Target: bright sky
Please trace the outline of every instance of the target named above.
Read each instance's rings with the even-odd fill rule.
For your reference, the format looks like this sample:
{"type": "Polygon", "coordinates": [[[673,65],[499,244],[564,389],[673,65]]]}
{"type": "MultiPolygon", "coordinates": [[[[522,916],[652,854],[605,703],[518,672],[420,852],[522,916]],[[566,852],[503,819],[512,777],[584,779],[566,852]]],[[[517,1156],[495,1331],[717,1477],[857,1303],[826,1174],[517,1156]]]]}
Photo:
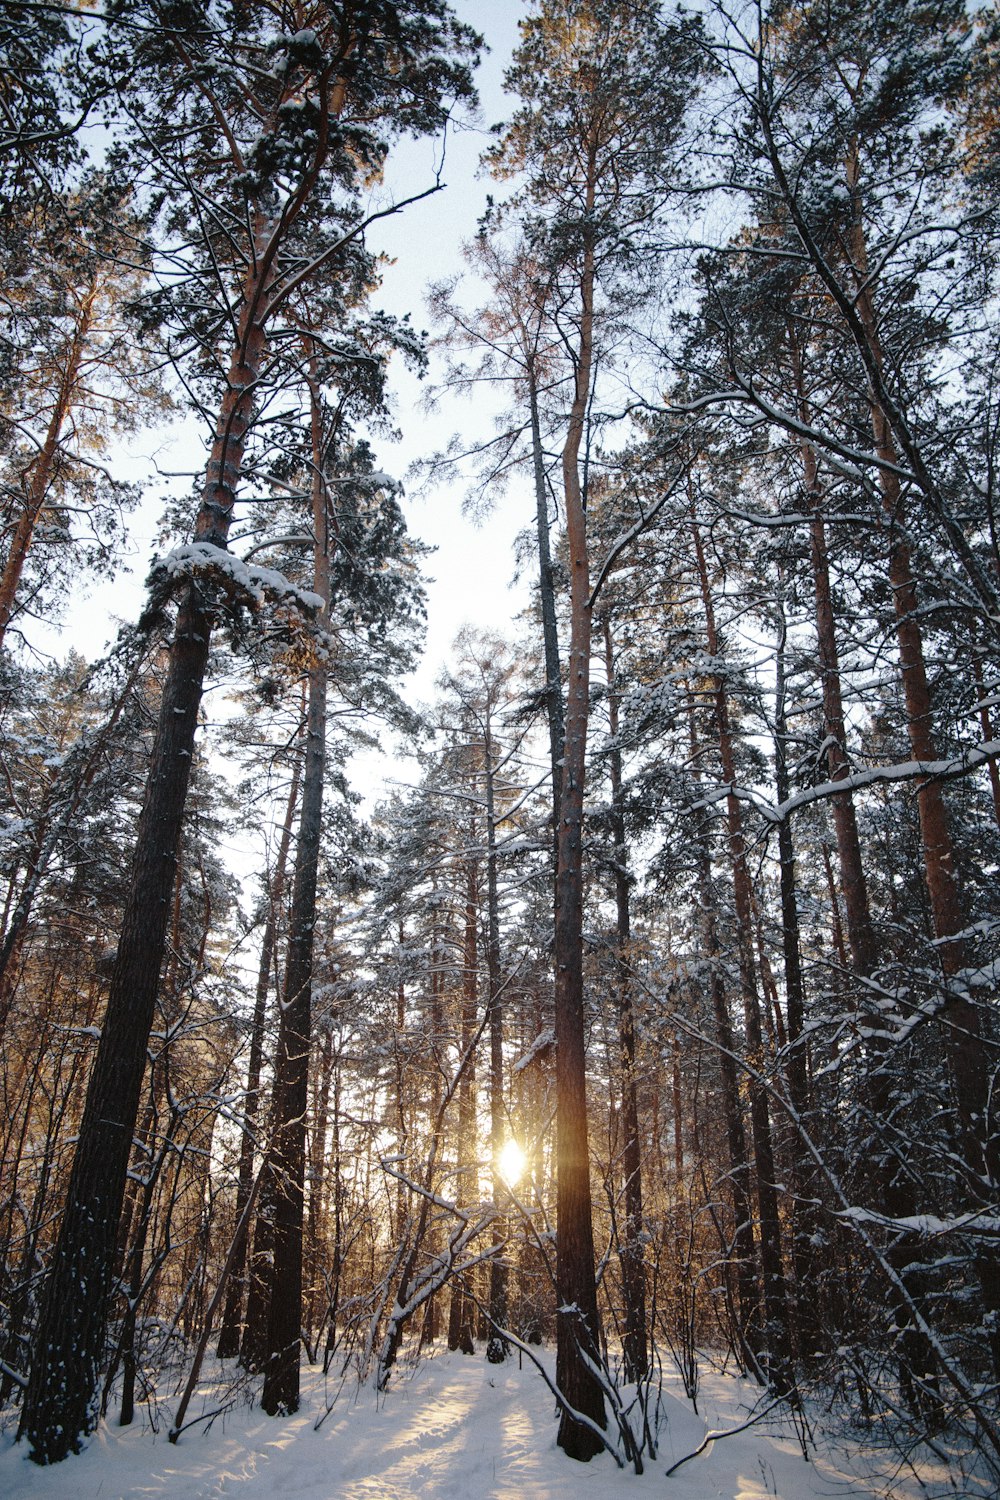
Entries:
{"type": "MultiPolygon", "coordinates": [[[[378,225],[371,239],[396,261],[386,272],[382,302],[393,314],[409,313],[416,328],[429,328],[425,296],[427,285],[465,270],[460,246],[473,238],[489,192],[498,186],[478,171],[479,156],[491,139],[488,127],[509,115],[512,103],[503,94],[502,77],[517,39],[517,19],[526,6],[506,0],[451,0],[456,13],[485,36],[490,49],[477,76],[482,106],[479,122],[466,121],[448,137],[442,178],[447,190],[378,225]]],[[[512,590],[514,537],[533,520],[534,502],[528,474],[521,489],[511,488],[490,518],[480,525],[462,515],[463,483],[458,475],[406,503],[409,530],[438,549],[426,568],[435,580],[430,595],[426,657],[416,679],[416,690],[427,699],[458,630],[466,623],[503,631],[527,602],[527,586],[512,590]]],[[[397,367],[399,445],[379,450],[382,467],[402,478],[410,465],[445,447],[454,432],[466,439],[491,432],[490,409],[486,397],[449,399],[444,391],[437,411],[429,413],[423,405],[424,387],[440,379],[440,361],[434,360],[427,381],[422,383],[397,367]]],[[[441,158],[441,141],[407,142],[395,151],[388,185],[398,198],[432,183],[441,158]]]]}

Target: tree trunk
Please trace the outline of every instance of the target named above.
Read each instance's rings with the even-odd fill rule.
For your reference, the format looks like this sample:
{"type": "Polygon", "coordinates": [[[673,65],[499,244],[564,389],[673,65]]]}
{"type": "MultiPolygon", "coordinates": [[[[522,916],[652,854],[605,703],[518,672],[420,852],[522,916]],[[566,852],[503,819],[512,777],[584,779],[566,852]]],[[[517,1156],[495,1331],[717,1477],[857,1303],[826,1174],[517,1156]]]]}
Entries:
{"type": "MultiPolygon", "coordinates": [[[[751,1199],[751,1176],[731,1019],[722,973],[720,948],[716,930],[708,824],[703,818],[697,832],[697,860],[699,876],[702,936],[705,953],[711,967],[711,997],[720,1076],[734,1223],[733,1248],[736,1265],[736,1306],[735,1351],[738,1358],[760,1380],[761,1335],[755,1235],[751,1199]]],[[[698,767],[699,746],[693,699],[689,704],[689,728],[692,766],[698,767]]]]}
{"type": "MultiPolygon", "coordinates": [[[[592,373],[593,347],[594,251],[588,242],[582,267],[579,345],[576,351],[574,396],[562,460],[570,582],[570,632],[556,888],[556,915],[554,932],[557,1131],[557,1384],[570,1406],[602,1430],[606,1421],[602,1388],[587,1363],[599,1361],[599,1330],[595,1273],[587,1113],[583,963],[583,805],[588,723],[592,614],[585,503],[580,474],[580,458],[592,373]]],[[[585,1462],[602,1448],[598,1433],[563,1408],[557,1443],[571,1457],[585,1462]]],[[[592,208],[594,163],[589,163],[588,202],[592,208]]]]}
{"type": "MultiPolygon", "coordinates": [[[[995,734],[983,673],[983,652],[977,640],[973,635],[971,653],[973,676],[977,698],[977,706],[984,742],[988,743],[994,740],[995,734]]],[[[996,756],[990,756],[986,762],[990,779],[995,822],[1000,829],[1000,769],[996,756]]]]}
{"type": "Polygon", "coordinates": [[[561,769],[565,731],[555,600],[554,578],[550,547],[549,508],[541,436],[536,378],[533,362],[529,356],[528,379],[539,567],[539,591],[543,632],[547,717],[552,774],[553,840],[556,858],[560,823],[561,769]]]}
{"type": "Polygon", "coordinates": [[[492,1227],[492,1243],[495,1251],[490,1264],[489,1302],[490,1332],[486,1352],[487,1360],[494,1364],[502,1363],[508,1356],[509,1344],[497,1330],[506,1328],[508,1313],[508,1269],[502,1249],[507,1233],[506,1219],[498,1207],[506,1190],[500,1171],[500,1161],[506,1132],[503,1090],[503,1032],[504,1022],[500,964],[499,906],[497,870],[494,748],[492,739],[491,706],[487,697],[483,750],[486,799],[487,870],[487,961],[490,1047],[490,1084],[491,1162],[493,1203],[497,1210],[492,1227]]]}
{"type": "Polygon", "coordinates": [[[98,288],[95,279],[80,303],[79,315],[70,340],[53,409],[40,450],[24,475],[24,501],[0,578],[0,648],[15,608],[17,590],[38,521],[45,506],[56,470],[63,430],[77,394],[77,384],[92,323],[98,288]]]}
{"type": "MultiPolygon", "coordinates": [[[[733,789],[736,785],[735,760],[725,681],[720,675],[715,680],[714,699],[716,728],[723,779],[729,786],[726,803],[738,937],[738,956],[743,996],[749,1084],[750,1116],[756,1172],[760,1230],[760,1249],[765,1320],[765,1347],[768,1381],[779,1395],[791,1395],[794,1389],[788,1309],[782,1259],[776,1179],[768,1099],[763,1077],[766,1067],[758,990],[753,958],[752,892],[739,801],[733,789]]],[[[720,649],[702,540],[696,521],[691,524],[706,620],[706,644],[710,658],[717,659],[720,649]]]]}
{"type": "MultiPolygon", "coordinates": [[[[991,1127],[991,1073],[982,1043],[978,1011],[965,986],[950,986],[943,1005],[944,1037],[956,1104],[958,1148],[970,1177],[993,1194],[1000,1179],[1000,1141],[991,1127]]],[[[895,469],[883,468],[878,472],[881,497],[889,528],[889,576],[894,602],[899,658],[911,755],[917,761],[934,761],[937,751],[910,547],[900,530],[904,522],[903,494],[895,469]]],[[[961,934],[966,926],[956,872],[955,852],[941,782],[930,776],[918,782],[917,798],[922,849],[938,957],[946,979],[956,975],[968,960],[967,945],[961,934]]],[[[857,310],[874,370],[881,376],[885,364],[870,281],[864,227],[859,216],[851,224],[850,246],[858,281],[857,310]]],[[[976,1268],[990,1329],[989,1342],[995,1377],[1000,1378],[1000,1259],[983,1244],[986,1252],[976,1257],[976,1268]]],[[[873,388],[870,392],[870,413],[876,455],[887,464],[898,465],[898,452],[889,419],[873,388]]],[[[847,162],[848,185],[854,202],[858,202],[859,160],[855,142],[847,162]]]]}
{"type": "MultiPolygon", "coordinates": [[[[45,1288],[19,1432],[30,1441],[32,1458],[44,1465],[77,1450],[98,1419],[97,1393],[119,1220],[157,992],[211,630],[211,616],[202,586],[193,580],[184,587],[177,618],[104,1023],[81,1124],[63,1217],[45,1288]]],[[[248,274],[238,332],[194,534],[195,540],[225,549],[252,411],[255,385],[263,363],[271,257],[259,257],[248,274]]]]}
{"type": "Polygon", "coordinates": [[[326,1313],[327,1330],[322,1373],[327,1374],[337,1340],[337,1323],[340,1310],[341,1284],[346,1257],[344,1210],[344,1196],[341,1129],[342,1054],[339,1046],[333,1064],[333,1105],[332,1128],[333,1150],[333,1234],[332,1279],[326,1313]]]}
{"type": "MultiPolygon", "coordinates": [[[[328,674],[324,659],[317,659],[309,671],[307,734],[300,823],[294,871],[284,992],[281,1007],[274,1087],[274,1139],[270,1155],[270,1171],[275,1198],[273,1275],[268,1322],[268,1355],[261,1404],[267,1414],[292,1413],[298,1410],[302,1313],[303,1227],[306,1110],[308,1102],[308,1071],[311,1036],[312,979],[319,849],[322,831],[328,674]]],[[[330,590],[330,537],[321,400],[318,387],[311,378],[313,524],[315,541],[314,590],[323,601],[323,621],[328,617],[330,590]]]]}
{"type": "Polygon", "coordinates": [[[620,694],[617,685],[610,622],[606,614],[602,621],[609,706],[611,814],[616,905],[616,944],[620,961],[617,987],[619,1056],[621,1072],[621,1114],[625,1220],[620,1249],[624,1319],[623,1349],[625,1380],[637,1384],[648,1372],[646,1321],[646,1287],[643,1245],[643,1198],[636,1070],[635,1019],[626,957],[630,938],[630,907],[623,797],[622,757],[618,743],[620,694]]]}
{"type": "MultiPolygon", "coordinates": [[[[441,1119],[442,1073],[440,1050],[444,1029],[443,999],[445,972],[445,928],[442,920],[437,873],[432,878],[431,906],[434,916],[431,937],[430,967],[429,1048],[431,1060],[430,1098],[428,1112],[431,1121],[441,1119]]],[[[421,1349],[433,1343],[438,1334],[440,1321],[438,1296],[435,1290],[424,1303],[420,1340],[421,1349]]],[[[439,1215],[434,1215],[428,1222],[424,1236],[427,1258],[432,1261],[440,1259],[441,1241],[439,1215]]],[[[428,1180],[430,1188],[435,1187],[432,1175],[428,1180]]]]}
{"type": "MultiPolygon", "coordinates": [[[[466,881],[464,914],[461,1046],[463,1056],[468,1053],[477,1029],[478,949],[478,867],[476,859],[470,855],[466,862],[465,873],[466,881]]],[[[478,1183],[476,1179],[475,1062],[471,1057],[460,1084],[457,1153],[457,1196],[460,1204],[471,1203],[478,1195],[478,1183]]],[[[460,1279],[452,1279],[449,1317],[448,1348],[474,1355],[475,1303],[466,1295],[460,1279]]],[[[474,821],[469,834],[469,849],[474,848],[476,835],[474,821]]]]}
{"type": "MultiPolygon", "coordinates": [[[[805,491],[810,515],[810,551],[814,589],[817,642],[824,712],[824,734],[828,774],[831,781],[846,779],[850,770],[841,687],[841,679],[823,511],[823,498],[815,449],[806,441],[800,442],[805,491]]],[[[877,950],[873,931],[853,797],[849,790],[832,798],[832,813],[852,964],[857,975],[872,976],[877,965],[877,950]]],[[[805,391],[801,354],[791,329],[789,335],[800,416],[807,424],[810,417],[805,391]]]]}
{"type": "MultiPolygon", "coordinates": [[[[397,1128],[396,1152],[402,1161],[407,1157],[410,1134],[407,1104],[405,1043],[407,1023],[406,1010],[406,994],[403,965],[405,934],[404,922],[400,917],[397,934],[399,959],[399,974],[396,996],[396,1027],[393,1040],[395,1068],[395,1097],[397,1128]]],[[[397,1180],[394,1237],[400,1243],[406,1234],[409,1204],[409,1191],[402,1172],[397,1180]]]]}
{"type": "MultiPolygon", "coordinates": [[[[260,1080],[265,1029],[267,999],[279,917],[284,893],[285,875],[293,821],[298,799],[301,760],[295,760],[274,870],[268,894],[268,905],[261,945],[248,1061],[246,1101],[242,1128],[235,1211],[236,1222],[241,1220],[254,1180],[254,1163],[257,1146],[256,1130],[260,1112],[260,1080]]],[[[245,1234],[234,1251],[217,1349],[218,1359],[235,1357],[240,1351],[242,1338],[241,1315],[249,1235],[245,1234]]]]}
{"type": "MultiPolygon", "coordinates": [[[[821,673],[827,765],[831,781],[843,780],[849,773],[838,651],[823,511],[823,497],[815,451],[808,442],[800,443],[805,487],[810,511],[810,548],[814,588],[818,654],[821,673]]],[[[871,918],[853,795],[849,790],[832,798],[832,811],[852,970],[862,979],[872,976],[877,968],[877,947],[871,918]]],[[[881,1024],[863,1002],[859,1019],[868,1033],[867,1102],[876,1121],[891,1121],[897,1108],[888,1045],[880,1038],[881,1024]]],[[[907,1303],[898,1301],[892,1312],[903,1341],[901,1382],[916,1403],[914,1382],[929,1391],[933,1386],[936,1361],[929,1343],[913,1324],[907,1303]]],[[[895,1218],[905,1218],[918,1212],[911,1184],[890,1150],[873,1153],[873,1200],[895,1218]]],[[[886,1253],[911,1297],[920,1306],[924,1300],[922,1290],[908,1269],[917,1249],[912,1236],[897,1235],[886,1253]]],[[[810,421],[800,350],[790,331],[799,412],[805,422],[810,421]]],[[[835,911],[835,925],[839,930],[839,912],[835,911]]],[[[815,1309],[815,1297],[807,1300],[815,1309]]],[[[808,1348],[808,1330],[803,1339],[808,1348]]]]}
{"type": "Polygon", "coordinates": [[[304,1258],[304,1302],[303,1325],[308,1346],[317,1348],[326,1306],[321,1296],[322,1280],[322,1247],[325,1236],[327,1212],[327,1194],[326,1151],[330,1121],[330,1104],[335,1063],[332,1020],[328,1015],[320,1037],[318,1052],[319,1067],[314,1085],[309,1127],[308,1160],[309,1191],[304,1258]]]}
{"type": "MultiPolygon", "coordinates": [[[[797,1120],[805,1124],[810,1110],[809,1070],[805,1034],[805,995],[801,961],[794,849],[790,821],[786,818],[779,823],[778,834],[783,957],[785,982],[788,1050],[785,1070],[789,1100],[797,1120]]],[[[797,1190],[793,1203],[792,1250],[796,1290],[795,1312],[800,1351],[807,1358],[817,1356],[821,1347],[821,1325],[818,1295],[821,1269],[816,1254],[818,1228],[815,1207],[818,1184],[814,1165],[797,1132],[793,1130],[791,1143],[797,1190]]],[[[790,789],[786,752],[785,655],[786,625],[783,604],[779,602],[779,629],[776,649],[774,746],[776,795],[779,804],[787,801],[790,789]]]]}

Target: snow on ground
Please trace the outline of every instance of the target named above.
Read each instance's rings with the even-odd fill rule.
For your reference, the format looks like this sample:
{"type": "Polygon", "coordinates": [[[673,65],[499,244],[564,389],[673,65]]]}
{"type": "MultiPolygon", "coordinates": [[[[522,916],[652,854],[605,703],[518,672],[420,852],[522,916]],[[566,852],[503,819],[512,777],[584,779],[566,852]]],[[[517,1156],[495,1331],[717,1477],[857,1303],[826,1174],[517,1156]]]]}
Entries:
{"type": "MultiPolygon", "coordinates": [[[[668,1479],[665,1470],[698,1447],[709,1429],[735,1428],[746,1421],[755,1390],[739,1380],[710,1371],[703,1379],[696,1415],[677,1384],[664,1397],[666,1419],[658,1454],[641,1478],[618,1470],[606,1453],[586,1466],[567,1460],[557,1448],[552,1400],[536,1371],[527,1362],[521,1370],[516,1357],[500,1368],[461,1354],[437,1353],[411,1371],[399,1370],[387,1392],[378,1398],[370,1386],[345,1387],[317,1430],[336,1387],[327,1387],[318,1371],[305,1372],[303,1408],[291,1419],[272,1419],[249,1405],[239,1405],[209,1427],[191,1426],[174,1447],[165,1437],[175,1402],[165,1408],[159,1433],[139,1419],[128,1429],[102,1424],[85,1453],[44,1470],[29,1462],[9,1431],[0,1441],[0,1495],[7,1500],[258,1500],[549,1500],[794,1500],[871,1500],[891,1486],[900,1500],[926,1500],[936,1495],[990,1500],[990,1487],[971,1483],[926,1454],[920,1462],[921,1483],[912,1471],[898,1475],[893,1457],[818,1438],[806,1463],[790,1424],[774,1414],[757,1427],[717,1441],[668,1479]]],[[[212,1409],[213,1389],[206,1381],[187,1416],[212,1409]]]]}

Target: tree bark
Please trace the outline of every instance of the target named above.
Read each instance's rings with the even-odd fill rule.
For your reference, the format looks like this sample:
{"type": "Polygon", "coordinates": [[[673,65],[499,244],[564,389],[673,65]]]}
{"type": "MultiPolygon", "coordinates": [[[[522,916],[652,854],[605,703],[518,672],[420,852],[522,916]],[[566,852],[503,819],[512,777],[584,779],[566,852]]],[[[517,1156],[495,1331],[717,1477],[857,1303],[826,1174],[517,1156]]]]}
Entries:
{"type": "MultiPolygon", "coordinates": [[[[255,1178],[254,1169],[257,1123],[260,1116],[260,1085],[267,1003],[279,916],[283,899],[286,868],[301,771],[301,761],[297,758],[294,765],[274,870],[268,893],[268,905],[261,945],[247,1071],[247,1088],[242,1129],[235,1210],[236,1222],[241,1220],[255,1178]]],[[[249,1235],[245,1234],[234,1251],[217,1348],[218,1359],[235,1357],[240,1351],[242,1339],[241,1317],[249,1235]]]]}
{"type": "MultiPolygon", "coordinates": [[[[965,986],[950,986],[942,1010],[945,1045],[953,1083],[958,1129],[958,1147],[971,1180],[981,1183],[985,1198],[993,1196],[1000,1178],[1000,1140],[991,1125],[991,1073],[983,1046],[978,1011],[965,986]]],[[[905,523],[903,494],[895,468],[879,469],[879,486],[889,530],[889,577],[895,610],[898,650],[911,755],[920,762],[936,759],[931,697],[918,614],[919,601],[910,548],[901,530],[905,523]]],[[[969,959],[963,932],[965,921],[956,871],[955,851],[941,782],[930,776],[916,783],[922,852],[938,957],[946,980],[956,975],[969,959]]],[[[880,382],[885,363],[870,280],[866,239],[860,212],[860,160],[857,142],[853,142],[847,159],[847,180],[855,210],[849,240],[857,288],[857,311],[874,371],[880,382]]],[[[995,1377],[1000,1378],[1000,1259],[988,1250],[976,1257],[976,1268],[990,1329],[989,1344],[995,1377]]],[[[890,420],[873,384],[868,396],[875,452],[884,463],[898,466],[898,454],[890,420]]]]}
{"type": "MultiPolygon", "coordinates": [[[[716,676],[714,694],[715,720],[723,779],[731,787],[725,800],[738,935],[738,956],[743,997],[747,1058],[751,1071],[749,1078],[750,1117],[756,1172],[760,1230],[760,1251],[765,1319],[765,1349],[768,1381],[780,1396],[794,1393],[789,1316],[783,1267],[774,1157],[768,1100],[763,1077],[766,1069],[759,996],[753,958],[752,891],[739,801],[734,790],[736,781],[734,749],[724,677],[716,676]]],[[[706,644],[710,657],[718,659],[720,646],[703,545],[697,523],[692,519],[692,530],[706,621],[706,644]]]]}
{"type": "MultiPolygon", "coordinates": [[[[312,981],[319,851],[322,831],[328,674],[325,660],[318,658],[309,671],[307,733],[300,822],[295,862],[284,992],[281,1006],[274,1089],[274,1139],[270,1155],[270,1172],[275,1198],[273,1274],[268,1323],[268,1355],[261,1404],[268,1415],[296,1412],[300,1397],[300,1335],[302,1320],[303,1227],[306,1116],[311,1028],[312,981]]],[[[310,378],[313,482],[314,590],[323,601],[322,620],[327,623],[330,593],[330,535],[321,398],[314,377],[310,378]]]]}
{"type": "MultiPolygon", "coordinates": [[[[441,1119],[442,1086],[443,1078],[440,1049],[445,1026],[443,1004],[446,957],[445,949],[446,927],[439,901],[440,890],[437,872],[432,876],[431,907],[434,914],[431,934],[429,987],[430,991],[428,1050],[430,1054],[430,1096],[428,1114],[431,1120],[441,1119]]],[[[421,1349],[432,1343],[438,1335],[440,1319],[438,1294],[434,1290],[424,1304],[420,1338],[421,1349]]],[[[439,1216],[435,1214],[428,1222],[425,1233],[425,1249],[429,1260],[438,1260],[441,1252],[441,1238],[439,1216]]],[[[433,1175],[427,1180],[432,1190],[435,1185],[433,1175]]]]}
{"type": "Polygon", "coordinates": [[[318,1069],[313,1084],[309,1122],[308,1161],[309,1192],[304,1253],[304,1301],[303,1324],[307,1346],[317,1348],[327,1305],[321,1297],[323,1249],[328,1208],[327,1188],[326,1153],[330,1124],[330,1106],[335,1067],[339,1066],[334,1054],[334,1039],[330,1015],[322,1028],[317,1049],[318,1069]]]}
{"type": "Polygon", "coordinates": [[[340,1311],[341,1285],[346,1258],[344,1207],[344,1193],[341,1130],[342,1052],[338,1046],[333,1066],[333,1105],[332,1128],[333,1150],[333,1234],[332,1279],[326,1313],[327,1330],[322,1373],[327,1374],[337,1342],[337,1324],[340,1311]]]}
{"type": "MultiPolygon", "coordinates": [[[[117,952],[99,1048],[89,1086],[62,1221],[46,1283],[19,1430],[38,1463],[56,1462],[78,1449],[98,1418],[97,1391],[119,1219],[157,991],[211,632],[211,613],[202,585],[193,580],[185,586],[179,606],[117,952]]],[[[262,255],[248,272],[238,330],[194,534],[195,540],[225,549],[253,407],[255,385],[263,363],[272,258],[262,255]]]]}
{"type": "MultiPolygon", "coordinates": [[[[702,939],[711,970],[711,1001],[722,1088],[722,1103],[734,1221],[733,1248],[736,1267],[736,1327],[734,1331],[737,1358],[759,1379],[764,1379],[760,1366],[761,1336],[755,1228],[751,1200],[751,1174],[735,1053],[735,1041],[721,966],[721,955],[715,920],[711,856],[708,825],[703,818],[697,834],[697,861],[699,876],[702,939]]],[[[699,746],[693,699],[689,703],[689,730],[692,766],[698,767],[699,746]]]]}
{"type": "MultiPolygon", "coordinates": [[[[784,818],[778,825],[779,864],[788,1048],[785,1072],[789,1099],[797,1121],[805,1123],[810,1113],[809,1067],[805,1033],[805,989],[802,971],[796,885],[795,854],[790,821],[784,818]]],[[[795,1271],[795,1314],[800,1353],[807,1358],[818,1355],[822,1343],[818,1293],[821,1277],[815,1247],[818,1243],[815,1202],[818,1188],[815,1167],[796,1130],[792,1132],[791,1148],[797,1189],[792,1212],[792,1258],[795,1271]]],[[[776,798],[780,804],[786,801],[790,790],[786,751],[787,740],[785,651],[786,625],[783,604],[779,603],[779,627],[776,651],[774,749],[776,798]]]]}
{"type": "Polygon", "coordinates": [[[622,756],[618,742],[620,693],[617,682],[610,622],[605,613],[602,622],[609,709],[611,806],[611,820],[616,908],[616,946],[620,960],[617,981],[618,1041],[621,1083],[622,1168],[624,1180],[625,1224],[620,1246],[624,1324],[623,1351],[625,1380],[637,1384],[648,1372],[646,1317],[646,1285],[643,1243],[642,1169],[636,1070],[635,1018],[626,957],[630,940],[630,895],[623,800],[622,756]]]}
{"type": "Polygon", "coordinates": [[[490,1049],[490,1131],[493,1202],[497,1210],[492,1227],[492,1241],[495,1251],[490,1264],[489,1303],[490,1333],[486,1350],[487,1361],[494,1364],[502,1363],[509,1355],[509,1343],[498,1331],[506,1327],[508,1314],[508,1268],[501,1249],[507,1236],[506,1217],[500,1212],[499,1205],[506,1190],[500,1171],[500,1160],[506,1132],[503,1090],[503,1054],[504,1022],[500,964],[500,943],[496,824],[495,772],[492,727],[491,687],[487,686],[487,699],[485,707],[483,747],[485,785],[487,850],[487,961],[490,1049]]]}
{"type": "MultiPolygon", "coordinates": [[[[592,376],[595,272],[593,244],[588,238],[580,282],[579,340],[575,355],[575,385],[562,461],[570,583],[570,632],[556,888],[556,912],[554,933],[557,1131],[557,1383],[569,1406],[603,1430],[606,1420],[602,1388],[587,1363],[599,1360],[599,1331],[595,1274],[587,1112],[583,964],[583,808],[588,720],[592,615],[585,503],[580,474],[580,457],[592,376]]],[[[603,1445],[592,1428],[563,1407],[557,1442],[569,1457],[587,1462],[603,1445]]],[[[588,164],[587,202],[592,209],[595,163],[588,164]]]]}
{"type": "MultiPolygon", "coordinates": [[[[478,957],[478,863],[471,854],[465,864],[465,885],[461,1035],[462,1056],[468,1053],[477,1029],[478,957]]],[[[471,1056],[460,1085],[459,1096],[457,1157],[457,1195],[461,1204],[471,1202],[479,1194],[476,1178],[475,1059],[471,1056]]],[[[449,1315],[448,1348],[474,1355],[475,1303],[466,1295],[460,1279],[452,1279],[449,1315]]],[[[473,819],[469,834],[469,849],[475,848],[476,831],[473,819]]]]}
{"type": "MultiPolygon", "coordinates": [[[[989,743],[996,737],[983,674],[983,651],[974,635],[971,645],[971,654],[974,682],[978,701],[977,706],[984,742],[989,743]]],[[[995,821],[1000,829],[1000,769],[996,756],[989,756],[987,764],[990,780],[995,821]]]]}
{"type": "Polygon", "coordinates": [[[529,355],[528,382],[539,565],[539,592],[543,631],[547,717],[552,774],[553,840],[554,853],[557,857],[561,796],[561,764],[565,734],[564,714],[555,602],[554,576],[550,545],[549,510],[541,436],[537,386],[534,367],[529,355]]]}
{"type": "MultiPolygon", "coordinates": [[[[823,497],[816,454],[810,442],[800,442],[804,484],[810,516],[810,554],[814,588],[817,646],[821,676],[827,768],[831,782],[846,778],[850,771],[841,685],[841,678],[823,507],[823,497]]],[[[841,884],[847,920],[847,933],[853,968],[858,975],[872,976],[877,964],[877,949],[872,925],[853,796],[849,790],[831,799],[841,884]]],[[[801,352],[791,329],[789,337],[800,417],[808,424],[810,414],[805,389],[801,352]]]]}
{"type": "Polygon", "coordinates": [[[70,338],[52,412],[40,450],[26,472],[24,501],[0,577],[0,648],[15,609],[17,591],[38,522],[45,506],[56,471],[63,429],[73,405],[87,342],[92,324],[98,289],[95,275],[80,302],[79,315],[70,338]]]}

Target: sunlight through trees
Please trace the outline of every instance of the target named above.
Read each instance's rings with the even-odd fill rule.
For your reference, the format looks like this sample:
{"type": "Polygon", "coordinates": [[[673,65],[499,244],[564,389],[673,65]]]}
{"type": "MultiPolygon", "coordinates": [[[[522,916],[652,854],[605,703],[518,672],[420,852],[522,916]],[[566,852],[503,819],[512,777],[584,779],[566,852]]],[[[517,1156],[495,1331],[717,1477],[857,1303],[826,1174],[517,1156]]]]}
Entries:
{"type": "Polygon", "coordinates": [[[484,65],[504,118],[475,115],[475,71],[500,23],[483,0],[113,0],[99,11],[10,3],[0,13],[0,1412],[38,1466],[79,1454],[103,1420],[185,1434],[249,1403],[278,1423],[363,1383],[379,1394],[435,1349],[482,1359],[503,1392],[528,1371],[557,1418],[558,1463],[596,1459],[640,1474],[664,1458],[672,1375],[695,1413],[705,1381],[738,1378],[809,1452],[834,1430],[985,1497],[1000,1483],[1000,732],[997,6],[952,0],[722,0],[692,9],[656,0],[523,0],[513,52],[484,65]],[[486,619],[484,575],[440,567],[418,533],[428,517],[457,533],[497,514],[518,538],[489,568],[522,587],[505,620],[486,619]],[[161,511],[140,618],[111,620],[144,517],[161,511]],[[431,689],[412,686],[427,626],[447,609],[466,614],[431,689]],[[88,661],[75,632],[106,609],[115,641],[88,661]],[[152,456],[153,433],[175,433],[183,473],[152,456]],[[422,288],[402,316],[387,310],[383,282],[422,288]],[[380,248],[380,225],[408,225],[395,269],[380,248]],[[429,389],[422,409],[396,394],[400,368],[429,389]],[[442,204],[469,210],[463,245],[442,204]]]}

